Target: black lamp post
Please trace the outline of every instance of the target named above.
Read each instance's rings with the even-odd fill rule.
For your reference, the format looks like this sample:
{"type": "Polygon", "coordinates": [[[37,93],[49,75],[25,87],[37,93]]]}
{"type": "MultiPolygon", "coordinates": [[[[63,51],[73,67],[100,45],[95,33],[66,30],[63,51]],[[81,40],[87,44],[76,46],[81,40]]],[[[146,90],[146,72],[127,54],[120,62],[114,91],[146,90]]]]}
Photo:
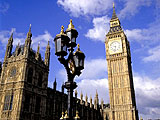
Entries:
{"type": "Polygon", "coordinates": [[[76,29],[75,30],[73,23],[72,25],[72,20],[70,20],[70,24],[69,24],[67,29],[64,33],[64,28],[62,25],[60,34],[57,34],[54,40],[55,44],[55,56],[56,54],[59,58],[57,59],[59,60],[61,64],[63,64],[67,72],[68,80],[69,81],[65,82],[65,88],[67,89],[68,95],[68,115],[69,115],[67,119],[70,120],[74,119],[73,118],[73,91],[77,86],[76,82],[74,82],[74,78],[77,74],[79,76],[81,74],[81,70],[85,69],[84,68],[84,60],[85,56],[83,52],[81,51],[80,50],[79,45],[78,43],[78,48],[75,53],[74,51],[74,47],[75,48],[77,44],[76,43],[76,39],[78,35],[78,33],[76,29]],[[67,49],[69,52],[68,58],[65,58],[66,55],[67,57],[67,49]]]}

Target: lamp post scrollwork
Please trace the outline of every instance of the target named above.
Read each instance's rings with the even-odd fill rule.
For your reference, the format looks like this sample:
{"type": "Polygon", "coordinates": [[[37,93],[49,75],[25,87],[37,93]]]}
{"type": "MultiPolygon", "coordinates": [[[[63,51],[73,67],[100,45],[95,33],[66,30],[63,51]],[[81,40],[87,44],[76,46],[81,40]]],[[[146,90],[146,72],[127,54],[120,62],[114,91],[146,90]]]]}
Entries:
{"type": "Polygon", "coordinates": [[[78,33],[76,29],[75,30],[73,23],[72,25],[72,20],[70,20],[70,24],[69,24],[67,29],[64,33],[64,28],[62,25],[60,34],[57,34],[54,40],[55,44],[55,55],[57,55],[59,60],[61,64],[63,64],[66,70],[68,78],[68,81],[65,82],[65,88],[67,89],[68,95],[68,110],[67,110],[69,118],[67,119],[69,120],[73,120],[73,91],[77,86],[76,81],[75,83],[74,79],[77,74],[79,76],[81,74],[81,70],[85,69],[84,68],[84,62],[85,56],[83,52],[81,51],[80,50],[80,46],[78,43],[78,47],[76,51],[74,53],[74,48],[75,48],[77,44],[76,43],[76,38],[78,37],[78,33]],[[64,57],[67,56],[67,58],[64,57]]]}

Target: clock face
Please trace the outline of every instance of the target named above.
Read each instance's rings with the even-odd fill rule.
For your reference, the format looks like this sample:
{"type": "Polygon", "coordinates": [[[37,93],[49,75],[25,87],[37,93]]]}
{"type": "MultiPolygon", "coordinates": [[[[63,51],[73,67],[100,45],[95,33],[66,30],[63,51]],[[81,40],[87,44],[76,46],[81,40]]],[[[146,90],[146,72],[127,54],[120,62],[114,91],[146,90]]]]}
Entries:
{"type": "Polygon", "coordinates": [[[73,60],[70,59],[68,65],[69,63],[69,67],[72,74],[75,72],[75,66],[73,60]]]}
{"type": "Polygon", "coordinates": [[[120,48],[120,43],[117,41],[115,41],[111,43],[110,46],[110,50],[114,51],[115,52],[119,50],[120,48]]]}
{"type": "Polygon", "coordinates": [[[110,54],[113,54],[122,52],[122,45],[120,40],[115,40],[117,41],[113,41],[109,42],[109,50],[110,54]]]}
{"type": "Polygon", "coordinates": [[[16,70],[17,72],[16,67],[12,67],[14,68],[11,68],[10,73],[11,74],[8,76],[13,77],[16,75],[16,70]]]}

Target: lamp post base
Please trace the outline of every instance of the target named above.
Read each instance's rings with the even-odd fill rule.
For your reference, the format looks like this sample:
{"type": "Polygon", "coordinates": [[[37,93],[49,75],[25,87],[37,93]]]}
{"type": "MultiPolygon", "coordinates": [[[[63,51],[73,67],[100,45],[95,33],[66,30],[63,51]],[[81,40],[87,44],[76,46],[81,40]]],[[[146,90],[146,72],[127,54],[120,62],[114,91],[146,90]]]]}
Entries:
{"type": "Polygon", "coordinates": [[[67,120],[73,120],[73,90],[77,87],[76,82],[71,81],[67,81],[66,83],[65,81],[65,88],[67,89],[68,95],[68,111],[69,119],[67,120]]]}

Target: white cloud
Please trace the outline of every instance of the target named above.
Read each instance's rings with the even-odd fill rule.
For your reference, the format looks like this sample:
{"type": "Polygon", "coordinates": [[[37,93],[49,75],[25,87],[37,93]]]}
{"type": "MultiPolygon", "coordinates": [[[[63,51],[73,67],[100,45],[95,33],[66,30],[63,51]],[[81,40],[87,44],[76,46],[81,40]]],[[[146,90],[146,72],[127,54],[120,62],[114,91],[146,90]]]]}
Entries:
{"type": "MultiPolygon", "coordinates": [[[[42,50],[46,50],[45,49],[47,45],[49,39],[51,43],[53,41],[53,37],[51,35],[48,31],[44,31],[44,34],[39,35],[37,36],[33,36],[32,41],[32,45],[33,49],[36,49],[38,45],[39,42],[40,44],[40,48],[42,48],[42,50]]],[[[51,45],[53,48],[52,44],[51,45]]]]}
{"type": "Polygon", "coordinates": [[[128,16],[133,16],[137,13],[141,6],[147,6],[151,5],[151,2],[153,1],[149,0],[123,0],[124,4],[124,7],[120,12],[118,16],[121,18],[130,17],[128,16]]]}
{"type": "MultiPolygon", "coordinates": [[[[159,20],[158,20],[154,22],[147,27],[149,28],[141,29],[130,29],[132,30],[127,29],[125,30],[125,34],[126,34],[129,41],[135,41],[143,45],[145,44],[148,45],[155,44],[153,43],[159,42],[160,34],[160,25],[159,20]]],[[[93,24],[94,28],[88,30],[88,32],[84,35],[94,41],[99,41],[104,42],[105,40],[105,36],[107,32],[110,28],[109,23],[110,18],[109,18],[106,16],[101,16],[103,17],[98,17],[93,19],[93,24]]]]}
{"type": "MultiPolygon", "coordinates": [[[[109,101],[108,93],[107,91],[108,85],[107,74],[107,63],[106,59],[90,59],[92,60],[87,60],[85,61],[85,65],[84,69],[81,74],[80,77],[76,77],[75,80],[77,82],[78,86],[77,91],[78,89],[79,96],[81,91],[82,91],[84,96],[87,94],[90,97],[91,94],[93,99],[94,95],[95,97],[96,90],[97,88],[97,92],[98,90],[100,101],[102,97],[107,104],[109,101]],[[106,96],[107,94],[107,98],[106,96]]],[[[67,78],[66,71],[63,69],[59,71],[59,75],[57,76],[61,76],[62,81],[63,80],[67,80],[67,78]]]]}
{"type": "Polygon", "coordinates": [[[149,45],[159,41],[160,35],[160,23],[157,21],[153,22],[152,24],[150,24],[148,28],[144,29],[139,29],[125,30],[125,32],[128,38],[128,40],[133,41],[133,40],[139,42],[143,44],[149,44],[149,45]]]}
{"type": "Polygon", "coordinates": [[[86,35],[85,36],[91,39],[91,40],[104,42],[105,40],[105,36],[107,32],[109,29],[109,24],[110,18],[109,20],[108,16],[104,16],[100,17],[94,18],[92,22],[93,22],[94,29],[93,27],[93,29],[89,29],[86,35]]]}
{"type": "Polygon", "coordinates": [[[63,7],[65,11],[69,12],[72,15],[76,17],[80,16],[81,15],[101,15],[105,13],[111,8],[112,8],[112,6],[113,0],[58,0],[57,3],[59,5],[63,7]]]}
{"type": "Polygon", "coordinates": [[[89,60],[86,60],[85,62],[84,71],[83,69],[81,76],[77,79],[96,79],[105,78],[107,75],[107,63],[106,59],[93,59],[89,60]]]}
{"type": "Polygon", "coordinates": [[[13,38],[14,40],[13,45],[17,45],[19,41],[21,44],[21,41],[22,43],[25,38],[25,34],[23,33],[17,33],[15,28],[12,28],[10,32],[9,30],[0,31],[0,41],[4,47],[5,46],[6,46],[8,42],[8,40],[12,32],[13,32],[13,38]]]}
{"type": "Polygon", "coordinates": [[[59,80],[60,78],[63,82],[67,81],[67,74],[65,68],[61,69],[58,73],[59,74],[55,76],[59,77],[59,80]]]}
{"type": "MultiPolygon", "coordinates": [[[[113,0],[81,0],[57,0],[57,4],[63,7],[63,9],[67,12],[72,13],[70,14],[76,17],[77,17],[81,15],[103,15],[109,11],[112,7],[113,0]]],[[[123,2],[123,8],[120,12],[118,16],[121,18],[130,17],[128,16],[133,16],[139,11],[140,7],[145,6],[150,6],[152,2],[152,0],[120,0],[120,2],[123,2]]],[[[158,1],[157,2],[158,4],[158,1]]]]}
{"type": "MultiPolygon", "coordinates": [[[[98,79],[105,78],[107,75],[107,63],[106,59],[93,59],[89,60],[86,60],[84,65],[85,65],[81,75],[80,76],[75,78],[76,80],[89,79],[98,79]]],[[[66,81],[67,77],[65,69],[61,69],[58,74],[60,75],[57,75],[62,77],[60,78],[64,80],[64,77],[66,81]]]]}
{"type": "Polygon", "coordinates": [[[151,119],[159,118],[160,116],[160,87],[159,82],[160,84],[160,78],[158,78],[154,80],[146,76],[137,74],[134,77],[134,82],[136,94],[136,98],[139,112],[144,118],[153,118],[151,119]]]}
{"type": "Polygon", "coordinates": [[[157,46],[157,47],[150,49],[149,48],[148,54],[149,52],[149,56],[143,58],[143,61],[146,62],[152,62],[150,61],[159,62],[160,60],[160,55],[159,57],[160,50],[160,46],[157,46]]]}
{"type": "Polygon", "coordinates": [[[5,3],[0,3],[0,13],[4,13],[8,11],[7,10],[9,9],[9,4],[5,3]]]}
{"type": "Polygon", "coordinates": [[[103,99],[105,103],[109,103],[109,99],[108,84],[108,80],[105,78],[101,79],[84,79],[77,83],[78,85],[78,86],[77,90],[79,94],[78,96],[80,96],[81,91],[83,94],[83,98],[85,101],[84,97],[85,99],[86,93],[89,99],[91,95],[92,98],[92,101],[94,101],[95,93],[96,95],[96,89],[99,97],[99,101],[100,103],[101,99],[103,99]]]}
{"type": "MultiPolygon", "coordinates": [[[[154,43],[158,41],[159,41],[160,35],[160,23],[159,19],[156,19],[153,23],[148,25],[148,27],[141,29],[137,28],[133,29],[126,29],[125,32],[127,36],[129,41],[133,41],[133,40],[138,42],[144,45],[145,44],[149,45],[154,43]],[[149,41],[153,40],[152,41],[152,42],[149,41]]],[[[88,31],[85,36],[91,39],[91,40],[104,42],[107,31],[109,31],[109,22],[110,18],[107,16],[104,16],[100,17],[95,17],[92,22],[93,22],[93,28],[88,30],[88,31]]],[[[124,4],[124,8],[123,8],[118,16],[124,18],[128,16],[132,16],[136,14],[138,11],[140,7],[145,6],[150,6],[151,4],[151,0],[126,0],[124,1],[123,1],[125,5],[124,4]]],[[[159,3],[158,1],[156,5],[157,11],[159,11],[159,7],[158,3],[159,3]]]]}
{"type": "Polygon", "coordinates": [[[3,62],[4,58],[0,58],[0,62],[3,62]]]}
{"type": "Polygon", "coordinates": [[[149,39],[147,37],[143,35],[143,30],[141,29],[133,29],[131,30],[125,30],[125,32],[128,38],[128,40],[131,40],[129,41],[134,40],[139,41],[145,39],[149,39]]]}
{"type": "MultiPolygon", "coordinates": [[[[143,46],[146,46],[154,44],[158,42],[159,42],[160,34],[160,25],[159,20],[158,20],[154,22],[147,27],[149,28],[140,29],[136,28],[138,29],[130,29],[132,30],[127,29],[125,30],[125,34],[126,34],[129,41],[135,41],[139,43],[143,46]]],[[[98,17],[93,19],[93,24],[94,28],[93,29],[89,29],[87,33],[84,35],[94,41],[99,41],[104,42],[105,40],[105,36],[110,27],[109,26],[109,21],[110,19],[106,16],[101,16],[103,17],[98,17]]]]}
{"type": "MultiPolygon", "coordinates": [[[[24,44],[26,38],[26,34],[24,33],[17,33],[15,28],[12,28],[11,31],[6,30],[2,31],[0,31],[0,42],[3,44],[1,44],[4,49],[6,45],[7,45],[8,41],[9,38],[12,32],[13,32],[13,44],[15,47],[18,43],[23,44],[24,44]]],[[[36,36],[33,35],[32,40],[32,45],[33,49],[35,49],[36,51],[39,41],[40,43],[40,50],[44,51],[48,42],[49,39],[51,42],[53,41],[53,37],[51,35],[48,31],[44,31],[44,33],[36,36]]],[[[53,47],[53,46],[51,43],[51,47],[53,47]]]]}

